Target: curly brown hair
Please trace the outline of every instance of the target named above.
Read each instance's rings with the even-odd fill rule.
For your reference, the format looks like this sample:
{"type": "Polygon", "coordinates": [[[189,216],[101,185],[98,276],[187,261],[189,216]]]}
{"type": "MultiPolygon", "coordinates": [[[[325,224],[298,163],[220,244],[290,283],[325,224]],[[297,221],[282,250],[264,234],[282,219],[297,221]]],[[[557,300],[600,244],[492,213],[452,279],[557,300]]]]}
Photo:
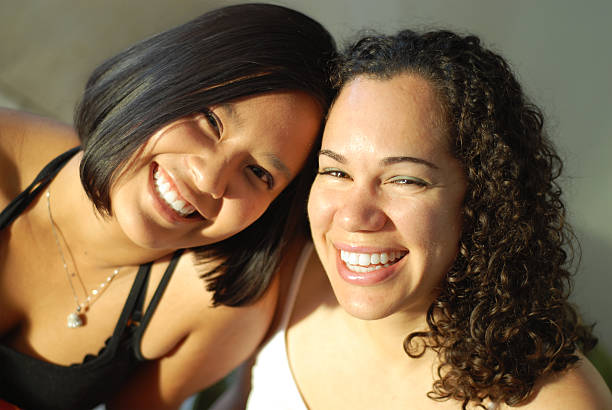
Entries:
{"type": "Polygon", "coordinates": [[[516,405],[527,399],[533,391],[535,381],[546,375],[566,369],[577,361],[576,348],[588,351],[597,343],[590,328],[581,324],[578,314],[568,301],[571,285],[570,269],[577,242],[565,219],[565,209],[557,180],[562,170],[562,162],[544,131],[542,112],[527,100],[506,61],[499,55],[483,47],[476,35],[463,36],[444,30],[421,33],[406,30],[392,36],[374,35],[363,38],[348,48],[338,66],[335,81],[338,89],[358,76],[386,79],[402,73],[411,73],[427,79],[437,92],[446,117],[453,153],[463,164],[468,183],[463,209],[463,229],[456,261],[440,286],[440,293],[429,308],[427,315],[428,330],[410,333],[405,340],[404,348],[410,357],[420,357],[428,347],[437,352],[441,363],[429,398],[440,400],[452,398],[463,402],[463,409],[470,403],[481,404],[484,399],[516,405]]]}

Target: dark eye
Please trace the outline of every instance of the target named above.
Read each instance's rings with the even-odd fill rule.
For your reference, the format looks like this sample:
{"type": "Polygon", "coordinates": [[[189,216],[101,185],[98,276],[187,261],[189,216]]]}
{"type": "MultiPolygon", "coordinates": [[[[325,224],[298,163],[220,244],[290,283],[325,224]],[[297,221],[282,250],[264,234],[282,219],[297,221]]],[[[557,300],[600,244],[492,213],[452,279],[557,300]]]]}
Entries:
{"type": "Polygon", "coordinates": [[[389,182],[394,184],[405,185],[413,185],[421,187],[425,187],[430,185],[429,183],[421,179],[413,177],[398,176],[390,179],[389,182]]]}
{"type": "Polygon", "coordinates": [[[218,137],[220,137],[222,130],[222,128],[221,123],[219,119],[210,109],[206,109],[203,113],[207,121],[217,136],[218,137]]]}
{"type": "Polygon", "coordinates": [[[249,170],[259,179],[265,183],[268,189],[272,189],[274,186],[274,179],[272,175],[266,170],[265,169],[255,165],[251,165],[247,167],[249,168],[249,170]]]}
{"type": "Polygon", "coordinates": [[[329,176],[337,178],[349,178],[349,175],[343,171],[340,170],[336,168],[326,168],[318,171],[318,175],[322,175],[329,176]]]}

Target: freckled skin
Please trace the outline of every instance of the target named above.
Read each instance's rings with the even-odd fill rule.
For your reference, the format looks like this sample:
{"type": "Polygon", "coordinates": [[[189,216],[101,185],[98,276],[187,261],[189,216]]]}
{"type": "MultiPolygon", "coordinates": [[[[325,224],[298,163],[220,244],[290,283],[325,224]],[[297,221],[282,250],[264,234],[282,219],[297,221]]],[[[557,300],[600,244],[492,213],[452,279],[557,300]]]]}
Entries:
{"type": "Polygon", "coordinates": [[[345,86],[331,110],[324,134],[322,148],[340,156],[342,161],[324,154],[319,157],[319,172],[311,191],[308,208],[314,243],[338,301],[351,314],[362,319],[378,319],[402,311],[423,314],[435,296],[435,288],[456,257],[461,229],[461,207],[466,187],[465,178],[460,163],[451,156],[437,98],[425,80],[413,75],[398,75],[389,80],[358,78],[345,86]],[[374,286],[357,286],[346,282],[337,274],[337,244],[368,247],[382,251],[392,249],[408,251],[407,255],[395,265],[396,272],[387,280],[374,286]],[[396,157],[410,157],[414,160],[384,161],[396,157]],[[341,176],[323,173],[329,169],[339,170],[341,176]]]}

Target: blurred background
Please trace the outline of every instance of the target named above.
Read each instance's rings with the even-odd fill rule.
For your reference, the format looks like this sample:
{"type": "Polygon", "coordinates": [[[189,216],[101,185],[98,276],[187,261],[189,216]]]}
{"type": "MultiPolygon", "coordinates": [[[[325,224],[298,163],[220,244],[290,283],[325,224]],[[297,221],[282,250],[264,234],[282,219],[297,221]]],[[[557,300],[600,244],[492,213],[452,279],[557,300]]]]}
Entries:
{"type": "MultiPolygon", "coordinates": [[[[322,22],[333,33],[340,47],[355,38],[365,28],[391,33],[400,28],[428,28],[443,27],[481,36],[485,43],[508,59],[527,93],[546,113],[549,131],[567,165],[562,180],[570,219],[582,244],[582,259],[575,279],[574,300],[588,322],[596,322],[595,332],[606,352],[612,352],[612,319],[608,316],[612,310],[612,276],[609,271],[612,264],[612,167],[612,47],[612,2],[608,0],[588,0],[581,2],[566,0],[502,1],[474,0],[455,1],[449,0],[287,0],[269,2],[297,9],[322,22]]],[[[0,106],[17,108],[45,115],[70,123],[74,106],[92,69],[104,60],[132,43],[192,18],[210,9],[240,2],[213,0],[0,0],[0,106]]]]}

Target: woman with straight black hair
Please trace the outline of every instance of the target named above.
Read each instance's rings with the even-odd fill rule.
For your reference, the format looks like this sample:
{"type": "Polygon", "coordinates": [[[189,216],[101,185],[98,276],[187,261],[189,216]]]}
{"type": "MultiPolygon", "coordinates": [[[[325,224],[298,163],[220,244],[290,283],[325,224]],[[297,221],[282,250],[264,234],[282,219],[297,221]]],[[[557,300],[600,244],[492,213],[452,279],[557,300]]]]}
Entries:
{"type": "Polygon", "coordinates": [[[332,37],[319,23],[296,11],[274,5],[248,4],[220,8],[141,42],[103,63],[92,73],[75,114],[75,128],[20,112],[0,110],[0,228],[0,400],[23,408],[86,409],[105,402],[108,408],[176,408],[185,398],[221,378],[246,357],[261,340],[265,328],[250,325],[269,317],[275,305],[267,290],[297,218],[290,211],[303,200],[322,119],[332,97],[328,68],[336,50],[332,37]]]}

